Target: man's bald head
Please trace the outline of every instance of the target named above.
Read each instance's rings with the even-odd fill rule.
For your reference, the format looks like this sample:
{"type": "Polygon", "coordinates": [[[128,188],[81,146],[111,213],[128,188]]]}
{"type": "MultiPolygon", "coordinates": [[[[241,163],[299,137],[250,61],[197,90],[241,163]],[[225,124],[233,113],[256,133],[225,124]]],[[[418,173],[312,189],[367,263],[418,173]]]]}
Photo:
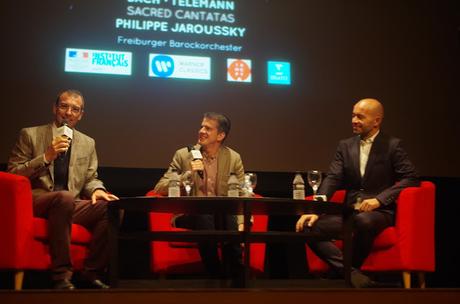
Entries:
{"type": "Polygon", "coordinates": [[[384,115],[384,109],[382,104],[378,100],[371,98],[366,98],[359,101],[355,104],[353,108],[352,123],[353,132],[358,135],[359,135],[364,139],[368,138],[375,134],[380,128],[384,115]]]}
{"type": "Polygon", "coordinates": [[[359,106],[364,108],[365,109],[371,114],[377,116],[379,116],[382,120],[384,116],[384,110],[383,105],[376,99],[370,98],[366,98],[359,101],[354,105],[356,106],[360,105],[359,106]]]}

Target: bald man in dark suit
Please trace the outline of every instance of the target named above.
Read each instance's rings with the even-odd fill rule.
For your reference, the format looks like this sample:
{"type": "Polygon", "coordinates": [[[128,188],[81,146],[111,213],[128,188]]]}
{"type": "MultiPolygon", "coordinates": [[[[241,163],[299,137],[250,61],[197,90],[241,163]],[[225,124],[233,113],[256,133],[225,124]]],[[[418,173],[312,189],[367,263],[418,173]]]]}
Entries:
{"type": "MultiPolygon", "coordinates": [[[[330,166],[328,174],[320,188],[318,193],[330,198],[336,190],[343,189],[347,191],[345,205],[355,210],[353,232],[353,253],[351,282],[353,286],[358,288],[375,286],[375,282],[360,272],[359,269],[370,252],[375,238],[381,231],[394,224],[395,201],[403,188],[419,185],[417,173],[402,146],[400,139],[388,136],[379,131],[384,115],[383,105],[375,99],[368,98],[359,101],[354,106],[352,116],[352,126],[353,132],[356,136],[340,141],[333,161],[330,166]]],[[[311,249],[338,273],[343,275],[343,254],[334,244],[331,239],[338,239],[342,231],[342,217],[335,215],[323,215],[307,214],[300,217],[296,225],[296,231],[310,230],[330,237],[331,241],[324,241],[312,240],[308,242],[311,249]]]]}

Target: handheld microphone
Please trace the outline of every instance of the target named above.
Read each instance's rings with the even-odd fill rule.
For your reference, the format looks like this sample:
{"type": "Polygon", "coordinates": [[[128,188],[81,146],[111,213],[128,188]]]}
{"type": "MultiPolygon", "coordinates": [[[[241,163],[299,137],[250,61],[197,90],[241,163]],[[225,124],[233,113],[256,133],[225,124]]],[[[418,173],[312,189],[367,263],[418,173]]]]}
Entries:
{"type": "MultiPolygon", "coordinates": [[[[68,139],[70,145],[73,138],[73,129],[70,128],[66,120],[65,119],[62,123],[61,127],[57,128],[57,135],[68,139]]],[[[63,154],[67,153],[67,150],[63,153],[63,154]]]]}
{"type": "MultiPolygon", "coordinates": [[[[195,145],[197,146],[193,146],[189,147],[189,150],[192,156],[194,161],[197,160],[203,160],[203,157],[201,151],[200,152],[201,146],[199,145],[195,145]]],[[[203,179],[203,171],[201,170],[197,171],[197,172],[201,179],[203,179]]]]}

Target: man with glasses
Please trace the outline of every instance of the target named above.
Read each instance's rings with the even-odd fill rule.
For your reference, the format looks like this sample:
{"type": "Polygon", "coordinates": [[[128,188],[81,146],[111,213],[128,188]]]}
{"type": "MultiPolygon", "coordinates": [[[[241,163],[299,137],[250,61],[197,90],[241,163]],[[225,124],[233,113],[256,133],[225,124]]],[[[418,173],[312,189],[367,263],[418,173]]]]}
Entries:
{"type": "Polygon", "coordinates": [[[48,219],[48,228],[52,276],[54,283],[54,288],[71,290],[75,288],[71,281],[72,273],[72,267],[70,255],[70,244],[71,224],[75,223],[83,226],[92,232],[92,237],[87,258],[85,262],[82,277],[86,287],[104,289],[109,287],[101,281],[100,277],[106,269],[108,261],[107,218],[106,212],[107,202],[118,199],[115,195],[108,193],[102,182],[97,177],[97,168],[98,164],[94,139],[74,129],[83,116],[84,112],[84,100],[82,94],[75,90],[66,90],[59,95],[53,107],[54,121],[50,124],[22,129],[9,159],[8,166],[9,172],[29,177],[32,187],[34,216],[48,219]],[[62,136],[61,128],[68,128],[73,136],[62,136]]]}

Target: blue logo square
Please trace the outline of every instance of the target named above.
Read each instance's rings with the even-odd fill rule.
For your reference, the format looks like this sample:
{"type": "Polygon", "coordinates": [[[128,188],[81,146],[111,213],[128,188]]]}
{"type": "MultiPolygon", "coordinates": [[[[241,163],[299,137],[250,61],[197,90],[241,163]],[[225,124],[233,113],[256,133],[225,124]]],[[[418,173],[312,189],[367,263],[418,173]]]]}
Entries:
{"type": "Polygon", "coordinates": [[[290,64],[289,62],[273,61],[268,61],[268,84],[290,85],[291,83],[291,75],[290,64]]]}

